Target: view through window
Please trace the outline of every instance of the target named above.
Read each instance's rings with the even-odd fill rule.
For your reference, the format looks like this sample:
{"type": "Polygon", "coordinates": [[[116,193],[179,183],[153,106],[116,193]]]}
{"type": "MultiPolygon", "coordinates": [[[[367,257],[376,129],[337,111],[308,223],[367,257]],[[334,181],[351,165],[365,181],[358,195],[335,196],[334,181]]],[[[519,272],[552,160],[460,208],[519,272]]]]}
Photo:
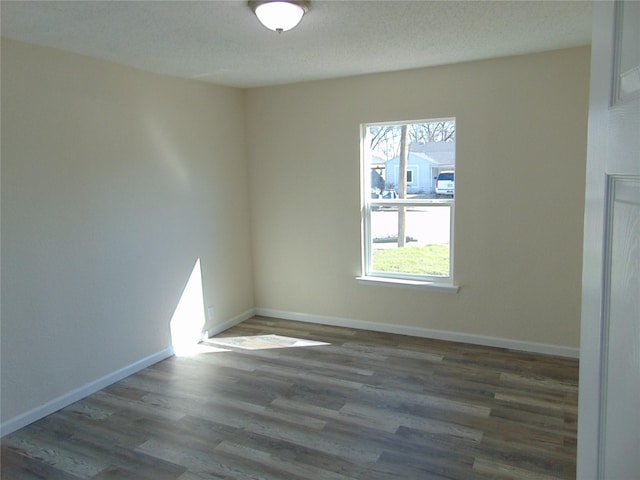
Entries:
{"type": "Polygon", "coordinates": [[[452,282],[454,206],[455,202],[455,153],[456,123],[454,118],[445,118],[402,123],[366,124],[362,126],[362,184],[364,209],[363,236],[363,268],[365,276],[452,282]]]}

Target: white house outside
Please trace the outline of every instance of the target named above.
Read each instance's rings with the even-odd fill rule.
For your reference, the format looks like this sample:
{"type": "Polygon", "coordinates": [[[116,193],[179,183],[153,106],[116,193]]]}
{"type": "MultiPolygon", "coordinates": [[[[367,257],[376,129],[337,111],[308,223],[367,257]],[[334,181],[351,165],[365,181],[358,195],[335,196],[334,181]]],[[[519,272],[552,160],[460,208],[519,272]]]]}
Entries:
{"type": "MultiPolygon", "coordinates": [[[[447,170],[455,170],[455,142],[433,142],[422,144],[412,143],[409,148],[409,152],[407,164],[407,194],[433,194],[435,190],[435,179],[440,172],[447,170]]],[[[377,156],[376,161],[371,163],[372,171],[372,179],[381,177],[385,183],[385,189],[390,190],[397,189],[399,181],[399,155],[386,161],[377,156]]]]}

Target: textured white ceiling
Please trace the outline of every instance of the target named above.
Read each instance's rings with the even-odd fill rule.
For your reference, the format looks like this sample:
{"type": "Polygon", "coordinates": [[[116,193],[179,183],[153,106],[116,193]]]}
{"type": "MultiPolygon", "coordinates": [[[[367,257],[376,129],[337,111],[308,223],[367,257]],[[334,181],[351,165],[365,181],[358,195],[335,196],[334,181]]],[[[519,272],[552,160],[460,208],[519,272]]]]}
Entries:
{"type": "Polygon", "coordinates": [[[2,36],[88,55],[154,72],[239,87],[252,87],[416,68],[591,44],[591,3],[587,1],[536,1],[316,0],[298,27],[280,35],[261,26],[244,0],[218,1],[1,1],[0,10],[2,36]]]}

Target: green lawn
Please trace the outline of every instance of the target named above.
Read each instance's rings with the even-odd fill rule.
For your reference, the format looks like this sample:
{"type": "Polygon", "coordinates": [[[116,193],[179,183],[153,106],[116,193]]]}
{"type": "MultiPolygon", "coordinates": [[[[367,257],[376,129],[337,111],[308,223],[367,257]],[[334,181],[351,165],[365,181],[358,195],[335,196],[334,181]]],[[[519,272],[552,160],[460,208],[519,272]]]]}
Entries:
{"type": "Polygon", "coordinates": [[[373,269],[378,271],[391,272],[398,272],[414,274],[422,274],[440,276],[445,276],[449,275],[449,246],[440,244],[432,244],[421,247],[412,246],[373,251],[373,269]]]}

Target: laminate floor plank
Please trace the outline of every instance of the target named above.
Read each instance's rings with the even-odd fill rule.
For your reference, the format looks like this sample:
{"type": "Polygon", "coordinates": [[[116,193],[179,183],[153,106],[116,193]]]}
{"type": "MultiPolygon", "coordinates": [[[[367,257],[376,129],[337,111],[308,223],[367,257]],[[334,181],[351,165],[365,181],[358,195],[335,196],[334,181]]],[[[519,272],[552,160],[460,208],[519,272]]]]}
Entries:
{"type": "Polygon", "coordinates": [[[37,457],[33,458],[26,452],[18,448],[11,447],[2,449],[2,457],[1,472],[2,478],[10,479],[31,480],[78,480],[84,478],[59,470],[56,466],[37,457]]]}
{"type": "Polygon", "coordinates": [[[2,479],[18,480],[136,479],[143,480],[388,480],[575,479],[578,372],[578,360],[489,347],[261,317],[254,317],[203,343],[202,354],[166,359],[1,439],[2,479]],[[321,345],[286,347],[273,343],[231,338],[274,335],[325,343],[321,345]]]}

